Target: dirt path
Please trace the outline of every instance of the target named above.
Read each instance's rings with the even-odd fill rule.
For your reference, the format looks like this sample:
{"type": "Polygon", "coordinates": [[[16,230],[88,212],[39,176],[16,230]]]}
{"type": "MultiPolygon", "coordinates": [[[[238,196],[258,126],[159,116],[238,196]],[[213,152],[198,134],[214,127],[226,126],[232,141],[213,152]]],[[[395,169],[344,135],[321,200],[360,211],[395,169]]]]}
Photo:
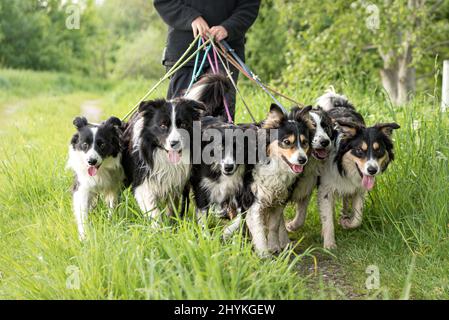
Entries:
{"type": "Polygon", "coordinates": [[[102,111],[100,107],[99,108],[100,102],[99,100],[86,100],[81,106],[81,114],[87,118],[89,122],[99,122],[101,118],[102,111]]]}

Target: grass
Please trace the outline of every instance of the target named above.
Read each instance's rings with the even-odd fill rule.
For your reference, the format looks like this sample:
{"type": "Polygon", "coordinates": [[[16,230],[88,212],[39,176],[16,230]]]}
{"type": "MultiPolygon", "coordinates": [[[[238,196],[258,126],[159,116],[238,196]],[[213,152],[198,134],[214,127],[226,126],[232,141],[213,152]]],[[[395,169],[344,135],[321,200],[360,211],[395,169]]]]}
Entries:
{"type": "MultiPolygon", "coordinates": [[[[449,299],[449,213],[448,202],[449,176],[448,117],[438,112],[437,98],[428,94],[418,95],[408,106],[393,108],[380,90],[374,89],[368,93],[351,83],[343,82],[335,86],[351,97],[370,123],[395,120],[403,127],[395,133],[396,160],[381,178],[366,203],[364,223],[360,229],[348,232],[337,227],[336,237],[339,248],[331,254],[321,251],[320,226],[316,207],[313,203],[305,227],[291,237],[299,239],[296,252],[288,252],[276,258],[262,261],[252,252],[250,243],[239,233],[228,244],[220,241],[221,224],[206,232],[201,231],[189,216],[158,232],[153,231],[139,213],[132,197],[127,191],[112,220],[108,220],[105,206],[101,203],[91,216],[89,232],[90,240],[83,244],[78,241],[70,200],[71,173],[64,170],[69,140],[74,131],[71,124],[84,101],[97,100],[105,118],[110,115],[123,116],[152,84],[144,81],[128,81],[117,84],[59,74],[23,71],[1,70],[0,75],[0,236],[0,298],[11,299],[277,299],[376,298],[449,299]],[[366,267],[376,265],[380,273],[380,289],[368,291],[365,287],[366,267]]],[[[263,117],[270,102],[265,95],[244,84],[245,97],[258,119],[263,117]]],[[[298,100],[311,103],[324,87],[316,83],[309,88],[287,89],[298,100]]],[[[250,121],[241,104],[238,108],[238,120],[250,121]]],[[[163,87],[153,96],[164,96],[163,87]]],[[[291,218],[294,212],[290,207],[286,214],[291,218]]]]}

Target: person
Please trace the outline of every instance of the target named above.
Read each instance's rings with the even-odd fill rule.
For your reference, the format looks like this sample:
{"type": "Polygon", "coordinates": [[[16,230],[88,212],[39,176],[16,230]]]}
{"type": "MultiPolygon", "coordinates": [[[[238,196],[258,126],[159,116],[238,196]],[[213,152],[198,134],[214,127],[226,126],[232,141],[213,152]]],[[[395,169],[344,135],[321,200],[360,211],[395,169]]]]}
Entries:
{"type": "MultiPolygon", "coordinates": [[[[213,36],[216,41],[226,40],[243,61],[245,57],[245,35],[257,17],[261,0],[154,0],[154,6],[161,17],[168,26],[167,42],[164,51],[162,63],[168,71],[184,53],[197,35],[204,37],[213,36]]],[[[171,99],[183,95],[191,82],[194,65],[194,59],[192,59],[171,77],[166,98],[171,99]]],[[[233,87],[226,98],[233,119],[234,118],[236,93],[233,87]]],[[[230,65],[232,76],[236,84],[238,77],[238,71],[230,65]]],[[[207,60],[202,71],[211,72],[210,66],[207,60]]],[[[219,62],[220,72],[225,72],[221,63],[219,62]]]]}

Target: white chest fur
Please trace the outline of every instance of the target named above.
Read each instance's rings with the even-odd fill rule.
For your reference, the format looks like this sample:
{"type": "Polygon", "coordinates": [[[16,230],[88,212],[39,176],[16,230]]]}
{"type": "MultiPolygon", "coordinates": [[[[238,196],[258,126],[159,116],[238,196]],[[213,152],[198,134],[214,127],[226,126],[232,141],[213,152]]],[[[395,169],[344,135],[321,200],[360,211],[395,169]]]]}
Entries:
{"type": "Polygon", "coordinates": [[[183,154],[181,161],[177,164],[173,164],[168,161],[167,153],[165,150],[157,149],[154,155],[154,164],[153,168],[143,183],[148,190],[158,198],[166,199],[172,193],[176,193],[172,195],[179,195],[182,191],[190,175],[191,167],[188,154],[183,154]]]}
{"type": "Polygon", "coordinates": [[[212,203],[222,204],[226,199],[232,198],[236,193],[243,185],[243,181],[242,177],[244,173],[244,166],[239,166],[236,172],[231,176],[227,176],[221,175],[218,180],[214,180],[207,178],[202,181],[201,186],[209,192],[209,196],[212,203]]]}
{"type": "Polygon", "coordinates": [[[253,175],[254,181],[251,187],[253,192],[256,197],[257,201],[267,207],[284,203],[287,199],[289,195],[289,189],[296,179],[297,175],[293,173],[283,161],[279,159],[273,159],[267,164],[257,164],[253,175]]]}
{"type": "Polygon", "coordinates": [[[120,188],[125,176],[121,163],[121,153],[116,157],[111,157],[104,159],[100,168],[95,176],[89,176],[86,164],[85,163],[85,155],[83,152],[75,150],[70,145],[69,150],[69,157],[67,167],[71,169],[75,172],[77,179],[80,188],[86,188],[93,192],[114,192],[120,188]]]}

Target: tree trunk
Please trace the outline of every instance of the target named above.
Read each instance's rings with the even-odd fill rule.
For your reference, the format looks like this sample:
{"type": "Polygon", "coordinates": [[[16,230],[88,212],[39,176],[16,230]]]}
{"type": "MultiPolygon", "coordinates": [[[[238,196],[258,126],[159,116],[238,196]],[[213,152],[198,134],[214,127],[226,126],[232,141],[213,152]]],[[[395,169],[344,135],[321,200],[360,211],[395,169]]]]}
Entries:
{"type": "Polygon", "coordinates": [[[384,67],[380,72],[383,86],[394,105],[402,105],[408,102],[415,91],[416,87],[416,83],[415,68],[411,66],[413,58],[412,55],[412,48],[409,43],[408,39],[403,42],[402,47],[401,54],[390,50],[387,54],[380,52],[384,63],[384,67]]]}

